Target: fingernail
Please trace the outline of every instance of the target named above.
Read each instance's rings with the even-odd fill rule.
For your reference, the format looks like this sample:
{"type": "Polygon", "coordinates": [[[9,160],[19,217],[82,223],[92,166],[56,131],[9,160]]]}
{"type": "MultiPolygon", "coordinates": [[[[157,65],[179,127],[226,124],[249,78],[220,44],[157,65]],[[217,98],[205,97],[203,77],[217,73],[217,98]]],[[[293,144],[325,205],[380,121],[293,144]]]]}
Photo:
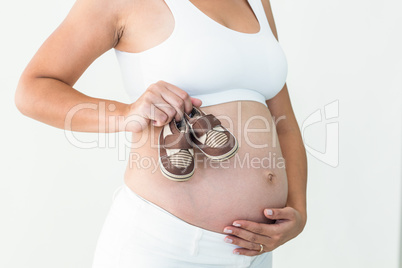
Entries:
{"type": "Polygon", "coordinates": [[[232,239],[226,238],[225,237],[225,242],[230,243],[234,242],[233,241],[232,239]]]}
{"type": "Polygon", "coordinates": [[[241,254],[237,251],[234,251],[233,254],[237,255],[241,254]]]}
{"type": "Polygon", "coordinates": [[[224,232],[225,233],[232,233],[233,231],[229,229],[226,229],[225,227],[224,232]]]}
{"type": "Polygon", "coordinates": [[[233,226],[240,227],[242,225],[240,224],[235,222],[234,221],[233,226]]]}
{"type": "Polygon", "coordinates": [[[269,209],[266,209],[266,214],[269,215],[273,215],[273,211],[269,209]]]}

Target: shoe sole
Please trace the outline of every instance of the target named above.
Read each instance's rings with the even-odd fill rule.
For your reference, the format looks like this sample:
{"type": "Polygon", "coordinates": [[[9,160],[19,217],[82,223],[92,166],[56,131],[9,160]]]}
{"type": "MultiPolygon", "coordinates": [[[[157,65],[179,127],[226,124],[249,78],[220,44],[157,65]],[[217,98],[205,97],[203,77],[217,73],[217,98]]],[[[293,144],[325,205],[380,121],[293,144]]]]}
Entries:
{"type": "Polygon", "coordinates": [[[164,176],[170,180],[175,181],[187,181],[191,178],[194,173],[194,169],[190,174],[186,174],[186,176],[182,177],[178,175],[173,174],[169,172],[165,169],[161,163],[159,164],[161,165],[160,168],[161,172],[164,176]]]}
{"type": "MultiPolygon", "coordinates": [[[[190,179],[194,173],[195,169],[195,168],[193,169],[191,173],[183,175],[179,175],[171,173],[170,172],[166,170],[161,161],[159,149],[158,147],[158,160],[161,172],[165,177],[171,180],[176,181],[186,181],[190,179]]],[[[160,140],[160,136],[162,132],[160,132],[159,136],[159,140],[160,140]]]]}

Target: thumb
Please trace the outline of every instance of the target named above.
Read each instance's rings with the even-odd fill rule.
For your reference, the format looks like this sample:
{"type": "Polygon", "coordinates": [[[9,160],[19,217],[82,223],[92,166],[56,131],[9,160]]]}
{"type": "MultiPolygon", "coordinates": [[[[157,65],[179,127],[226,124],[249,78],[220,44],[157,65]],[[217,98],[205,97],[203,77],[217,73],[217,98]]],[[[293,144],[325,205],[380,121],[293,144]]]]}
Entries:
{"type": "Polygon", "coordinates": [[[291,216],[289,211],[285,208],[281,208],[277,209],[268,208],[264,210],[264,215],[269,219],[277,220],[286,219],[290,219],[291,216]]]}
{"type": "Polygon", "coordinates": [[[202,101],[201,100],[196,98],[190,97],[191,101],[194,106],[199,107],[202,105],[202,101]]]}

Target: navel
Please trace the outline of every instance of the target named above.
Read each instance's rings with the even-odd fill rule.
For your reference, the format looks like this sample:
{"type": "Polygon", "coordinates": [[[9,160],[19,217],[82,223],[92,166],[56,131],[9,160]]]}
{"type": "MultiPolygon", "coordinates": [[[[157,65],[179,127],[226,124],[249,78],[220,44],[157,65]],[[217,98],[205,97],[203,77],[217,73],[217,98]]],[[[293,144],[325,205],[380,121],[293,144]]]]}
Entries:
{"type": "Polygon", "coordinates": [[[272,183],[273,182],[274,182],[275,175],[272,171],[268,171],[266,175],[267,181],[272,183]]]}

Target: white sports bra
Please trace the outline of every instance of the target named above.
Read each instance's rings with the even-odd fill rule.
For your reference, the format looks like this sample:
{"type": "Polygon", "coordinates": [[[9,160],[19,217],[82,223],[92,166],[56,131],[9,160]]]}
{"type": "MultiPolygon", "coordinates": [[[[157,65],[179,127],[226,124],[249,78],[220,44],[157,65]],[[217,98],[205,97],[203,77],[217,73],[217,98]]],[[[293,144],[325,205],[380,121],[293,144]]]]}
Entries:
{"type": "Polygon", "coordinates": [[[163,80],[185,90],[190,96],[202,99],[202,106],[208,106],[233,101],[248,100],[260,102],[266,105],[265,100],[272,98],[283,88],[287,75],[287,62],[284,52],[272,32],[265,14],[261,0],[247,0],[258,20],[260,27],[260,31],[256,33],[243,33],[228,28],[209,17],[188,0],[165,0],[175,20],[175,26],[171,35],[161,43],[144,51],[134,53],[115,50],[120,67],[125,88],[132,102],[136,101],[152,83],[163,80]]]}

